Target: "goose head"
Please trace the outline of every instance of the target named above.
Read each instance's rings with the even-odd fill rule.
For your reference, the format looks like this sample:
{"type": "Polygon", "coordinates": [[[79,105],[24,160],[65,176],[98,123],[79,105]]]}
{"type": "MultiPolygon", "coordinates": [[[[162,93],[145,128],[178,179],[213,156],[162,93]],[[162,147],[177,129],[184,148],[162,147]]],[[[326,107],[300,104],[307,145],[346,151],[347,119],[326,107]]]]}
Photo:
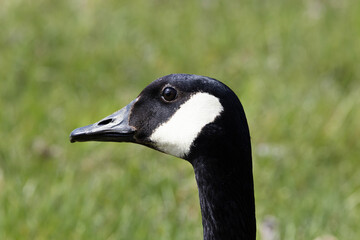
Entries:
{"type": "Polygon", "coordinates": [[[155,80],[142,91],[137,98],[118,111],[91,125],[75,129],[70,136],[70,142],[95,141],[130,142],[137,143],[180,158],[189,159],[195,151],[201,151],[200,146],[205,145],[208,149],[210,141],[214,143],[224,141],[223,137],[227,137],[232,142],[231,133],[239,129],[230,126],[237,126],[238,123],[232,124],[233,120],[241,118],[242,107],[236,96],[230,89],[220,82],[208,77],[186,74],[172,74],[155,80]],[[202,136],[208,144],[196,144],[196,140],[202,136]],[[233,115],[227,120],[225,115],[233,115]]]}

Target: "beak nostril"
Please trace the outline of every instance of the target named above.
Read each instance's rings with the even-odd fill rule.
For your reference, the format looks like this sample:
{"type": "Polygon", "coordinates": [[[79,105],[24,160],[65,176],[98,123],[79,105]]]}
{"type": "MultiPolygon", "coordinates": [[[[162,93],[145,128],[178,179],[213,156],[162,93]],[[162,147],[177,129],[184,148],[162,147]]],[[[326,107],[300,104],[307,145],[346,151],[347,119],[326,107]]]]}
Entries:
{"type": "Polygon", "coordinates": [[[106,119],[102,121],[101,121],[97,124],[101,126],[103,125],[106,125],[112,122],[114,120],[110,118],[111,119],[106,119]]]}

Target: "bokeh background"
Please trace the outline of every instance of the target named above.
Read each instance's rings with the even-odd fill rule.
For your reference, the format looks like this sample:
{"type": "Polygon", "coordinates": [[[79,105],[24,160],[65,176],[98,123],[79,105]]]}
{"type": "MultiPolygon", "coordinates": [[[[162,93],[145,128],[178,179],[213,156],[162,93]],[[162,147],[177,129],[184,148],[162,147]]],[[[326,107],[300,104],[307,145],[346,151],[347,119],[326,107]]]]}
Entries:
{"type": "Polygon", "coordinates": [[[56,1],[34,0],[0,0],[0,239],[202,239],[201,218],[196,185],[191,165],[186,162],[137,145],[110,143],[69,143],[68,134],[75,128],[95,122],[117,110],[135,98],[142,89],[154,79],[172,73],[191,73],[209,76],[221,80],[236,92],[244,105],[251,131],[252,139],[257,216],[259,230],[267,219],[274,223],[279,239],[336,239],[360,239],[360,0],[296,0],[292,1],[276,0],[267,1],[255,0],[226,1],[212,0],[193,1],[131,0],[70,0],[56,1]]]}

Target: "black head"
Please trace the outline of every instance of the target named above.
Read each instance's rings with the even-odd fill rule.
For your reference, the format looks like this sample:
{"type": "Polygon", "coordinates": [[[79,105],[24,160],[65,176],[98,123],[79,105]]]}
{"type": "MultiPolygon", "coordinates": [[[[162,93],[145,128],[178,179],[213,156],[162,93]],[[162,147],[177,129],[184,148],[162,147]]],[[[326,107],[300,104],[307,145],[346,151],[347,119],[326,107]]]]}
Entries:
{"type": "Polygon", "coordinates": [[[70,135],[70,142],[83,141],[102,141],[125,142],[135,142],[181,158],[187,159],[206,148],[207,152],[211,152],[211,146],[215,144],[223,145],[224,137],[237,143],[240,137],[249,142],[248,128],[243,109],[236,95],[224,84],[214,79],[202,76],[185,74],[173,74],[165,76],[154,81],[143,90],[135,100],[122,109],[94,124],[76,129],[70,135]]]}

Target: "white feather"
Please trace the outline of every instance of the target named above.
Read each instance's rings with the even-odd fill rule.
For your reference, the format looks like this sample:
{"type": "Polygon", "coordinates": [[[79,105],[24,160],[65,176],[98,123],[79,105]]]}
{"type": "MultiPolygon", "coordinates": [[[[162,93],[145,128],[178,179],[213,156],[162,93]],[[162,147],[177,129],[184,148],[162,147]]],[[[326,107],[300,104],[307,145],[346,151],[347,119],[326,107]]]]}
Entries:
{"type": "Polygon", "coordinates": [[[214,121],[217,116],[224,110],[218,98],[207,93],[200,92],[191,96],[189,100],[182,104],[180,107],[168,121],[162,124],[157,128],[154,131],[150,137],[150,140],[155,143],[158,149],[164,152],[181,158],[188,154],[192,144],[205,125],[206,125],[214,121]]]}

